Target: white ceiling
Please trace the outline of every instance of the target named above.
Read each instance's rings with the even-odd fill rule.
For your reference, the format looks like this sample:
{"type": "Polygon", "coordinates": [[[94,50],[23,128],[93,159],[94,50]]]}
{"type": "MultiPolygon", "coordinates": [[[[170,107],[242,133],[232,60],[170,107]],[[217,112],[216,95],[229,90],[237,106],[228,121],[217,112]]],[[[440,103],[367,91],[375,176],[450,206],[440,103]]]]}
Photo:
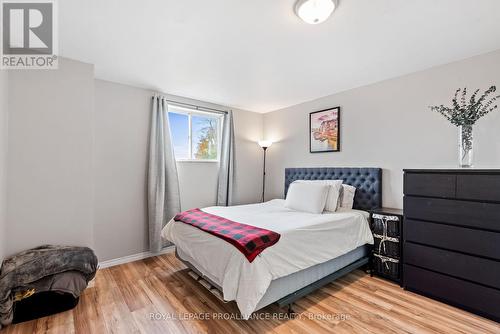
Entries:
{"type": "Polygon", "coordinates": [[[307,25],[293,14],[293,0],[63,0],[59,2],[60,52],[63,56],[95,64],[96,78],[123,83],[257,112],[267,112],[310,100],[337,92],[487,52],[500,49],[500,0],[341,0],[338,9],[328,21],[319,25],[307,25]]]}

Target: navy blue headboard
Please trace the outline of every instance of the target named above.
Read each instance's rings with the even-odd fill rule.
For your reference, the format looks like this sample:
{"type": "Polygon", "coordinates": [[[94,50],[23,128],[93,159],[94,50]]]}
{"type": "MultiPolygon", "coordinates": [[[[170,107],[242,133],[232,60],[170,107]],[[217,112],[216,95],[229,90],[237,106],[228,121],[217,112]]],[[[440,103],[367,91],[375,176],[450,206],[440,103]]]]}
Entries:
{"type": "Polygon", "coordinates": [[[290,184],[296,180],[343,180],[345,184],[353,186],[357,188],[355,195],[353,209],[368,210],[382,207],[382,169],[378,168],[285,168],[285,198],[290,184]]]}

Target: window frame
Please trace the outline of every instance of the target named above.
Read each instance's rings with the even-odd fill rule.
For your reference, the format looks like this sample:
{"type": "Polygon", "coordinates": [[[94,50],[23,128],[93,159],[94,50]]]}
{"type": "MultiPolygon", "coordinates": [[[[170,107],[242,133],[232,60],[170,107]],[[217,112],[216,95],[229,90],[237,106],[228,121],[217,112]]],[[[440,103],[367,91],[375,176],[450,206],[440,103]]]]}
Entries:
{"type": "MultiPolygon", "coordinates": [[[[207,112],[188,107],[173,105],[175,104],[168,104],[168,114],[173,113],[188,116],[188,154],[190,158],[179,159],[175,156],[176,162],[190,162],[213,163],[219,163],[220,160],[222,132],[223,117],[224,115],[215,113],[207,112]],[[193,158],[193,145],[192,122],[192,116],[208,117],[212,118],[217,119],[217,159],[199,159],[193,158]]],[[[175,154],[175,148],[174,150],[174,156],[175,154]]],[[[170,126],[170,120],[169,123],[170,126]]]]}

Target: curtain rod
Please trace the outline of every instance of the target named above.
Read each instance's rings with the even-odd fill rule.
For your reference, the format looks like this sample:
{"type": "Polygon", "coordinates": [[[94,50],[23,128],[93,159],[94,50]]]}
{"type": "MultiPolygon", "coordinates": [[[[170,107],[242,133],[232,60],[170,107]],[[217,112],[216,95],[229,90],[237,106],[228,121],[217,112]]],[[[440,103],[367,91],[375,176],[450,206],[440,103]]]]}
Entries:
{"type": "Polygon", "coordinates": [[[183,106],[191,108],[196,110],[213,112],[214,113],[224,114],[228,114],[228,111],[212,108],[200,106],[192,104],[186,103],[170,100],[159,94],[155,96],[152,96],[153,100],[156,96],[162,97],[161,98],[167,102],[178,105],[182,107],[183,106]]]}

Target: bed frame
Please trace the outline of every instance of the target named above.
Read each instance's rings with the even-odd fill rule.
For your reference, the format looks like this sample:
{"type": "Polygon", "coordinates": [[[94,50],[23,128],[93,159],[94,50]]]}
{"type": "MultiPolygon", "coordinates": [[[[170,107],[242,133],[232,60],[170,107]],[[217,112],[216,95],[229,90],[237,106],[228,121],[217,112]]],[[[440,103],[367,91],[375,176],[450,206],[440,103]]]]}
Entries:
{"type": "MultiPolygon", "coordinates": [[[[285,198],[291,182],[298,180],[343,180],[345,184],[353,186],[357,189],[355,195],[353,208],[366,211],[382,207],[382,169],[378,168],[350,168],[345,167],[341,168],[285,168],[285,198]]],[[[274,302],[280,307],[288,306],[288,312],[293,313],[292,304],[297,300],[330,283],[339,278],[369,263],[369,256],[365,256],[334,272],[274,302]]],[[[176,252],[176,257],[200,277],[199,279],[207,281],[211,287],[221,291],[221,288],[202,275],[202,273],[191,263],[182,259],[176,252]]]]}

